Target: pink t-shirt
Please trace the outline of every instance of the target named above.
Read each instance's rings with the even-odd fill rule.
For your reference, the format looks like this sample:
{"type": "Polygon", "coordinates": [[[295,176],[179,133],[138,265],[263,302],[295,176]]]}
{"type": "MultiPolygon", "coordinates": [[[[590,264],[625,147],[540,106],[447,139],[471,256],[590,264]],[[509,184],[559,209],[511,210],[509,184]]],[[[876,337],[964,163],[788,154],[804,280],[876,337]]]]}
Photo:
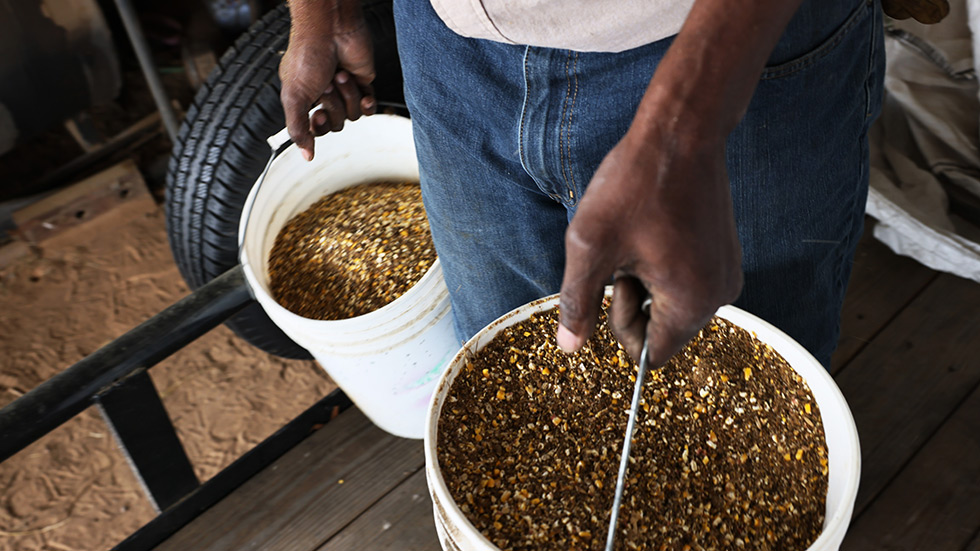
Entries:
{"type": "Polygon", "coordinates": [[[508,43],[585,51],[618,52],[634,48],[677,34],[695,0],[431,0],[431,4],[447,26],[460,35],[508,43]]]}

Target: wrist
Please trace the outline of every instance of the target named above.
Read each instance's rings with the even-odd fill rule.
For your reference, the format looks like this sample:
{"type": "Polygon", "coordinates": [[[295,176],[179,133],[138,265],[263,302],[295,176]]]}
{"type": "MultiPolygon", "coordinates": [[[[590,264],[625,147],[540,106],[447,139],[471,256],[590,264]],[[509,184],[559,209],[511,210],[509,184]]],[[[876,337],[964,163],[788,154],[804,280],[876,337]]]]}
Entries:
{"type": "Polygon", "coordinates": [[[698,41],[679,36],[660,64],[649,85],[638,108],[633,126],[640,134],[665,131],[676,140],[700,142],[712,142],[725,139],[741,118],[744,105],[731,94],[732,82],[746,78],[732,65],[721,66],[714,61],[717,57],[702,49],[708,46],[698,41]]]}
{"type": "Polygon", "coordinates": [[[734,124],[730,128],[723,113],[724,107],[702,95],[689,93],[683,90],[674,90],[665,88],[657,89],[651,84],[624,139],[628,142],[640,146],[654,145],[657,149],[674,153],[690,153],[701,150],[722,147],[734,124]]]}
{"type": "Polygon", "coordinates": [[[359,0],[290,0],[289,5],[291,19],[290,34],[291,41],[296,40],[316,42],[330,41],[335,35],[349,33],[359,29],[364,23],[359,0]]]}

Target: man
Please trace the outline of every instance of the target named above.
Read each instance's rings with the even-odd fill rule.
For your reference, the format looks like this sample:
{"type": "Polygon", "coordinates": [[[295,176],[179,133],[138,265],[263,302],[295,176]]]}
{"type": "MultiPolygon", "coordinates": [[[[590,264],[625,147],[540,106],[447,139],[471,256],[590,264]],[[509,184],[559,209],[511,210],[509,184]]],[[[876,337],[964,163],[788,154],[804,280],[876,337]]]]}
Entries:
{"type": "MultiPolygon", "coordinates": [[[[658,366],[680,349],[710,318],[719,305],[734,302],[792,335],[827,367],[838,337],[840,310],[856,244],[861,233],[868,178],[867,130],[879,110],[883,72],[881,13],[876,0],[573,0],[548,2],[519,0],[394,0],[397,39],[420,164],[423,195],[452,302],[458,335],[464,340],[510,308],[561,289],[561,322],[556,339],[566,351],[580,348],[595,326],[604,285],[614,280],[611,327],[634,358],[638,358],[644,334],[650,336],[650,363],[658,366]],[[639,308],[648,293],[653,299],[648,318],[639,308]]],[[[374,77],[369,38],[356,0],[292,0],[290,44],[281,64],[282,98],[291,137],[312,159],[314,133],[340,129],[344,122],[375,111],[369,85],[374,77]],[[308,118],[308,109],[319,101],[326,107],[308,118]]]]}

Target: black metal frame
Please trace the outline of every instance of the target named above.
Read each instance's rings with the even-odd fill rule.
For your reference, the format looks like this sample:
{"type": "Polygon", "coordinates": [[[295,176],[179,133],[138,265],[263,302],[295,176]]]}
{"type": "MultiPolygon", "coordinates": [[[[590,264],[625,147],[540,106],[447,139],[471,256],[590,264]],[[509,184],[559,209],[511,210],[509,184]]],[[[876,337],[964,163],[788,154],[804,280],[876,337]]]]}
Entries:
{"type": "Polygon", "coordinates": [[[219,324],[254,301],[248,289],[241,266],[236,266],[153,317],[37,387],[0,410],[0,463],[92,405],[97,405],[159,516],[115,547],[119,551],[145,550],[154,547],[291,448],[319,426],[353,404],[341,390],[334,391],[205,483],[199,483],[147,370],[219,324]]]}
{"type": "Polygon", "coordinates": [[[141,367],[112,384],[109,388],[96,395],[95,400],[109,429],[115,437],[150,501],[158,513],[169,508],[200,485],[192,466],[176,433],[161,399],[146,369],[141,367]]]}
{"type": "Polygon", "coordinates": [[[353,404],[339,388],[324,398],[213,477],[185,496],[177,503],[164,511],[115,547],[112,551],[142,551],[151,549],[166,539],[293,447],[315,430],[335,417],[353,404]]]}

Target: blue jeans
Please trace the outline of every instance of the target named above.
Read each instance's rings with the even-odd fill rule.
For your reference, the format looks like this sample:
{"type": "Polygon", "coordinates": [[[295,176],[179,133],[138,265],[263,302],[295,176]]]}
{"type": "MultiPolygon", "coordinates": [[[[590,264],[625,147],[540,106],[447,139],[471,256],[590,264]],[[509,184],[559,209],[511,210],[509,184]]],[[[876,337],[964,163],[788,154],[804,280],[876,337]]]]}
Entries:
{"type": "MultiPolygon", "coordinates": [[[[444,25],[426,0],[395,0],[397,38],[421,171],[423,197],[450,293],[458,337],[464,341],[505,312],[539,297],[558,292],[564,273],[564,231],[601,160],[625,133],[653,73],[670,44],[670,38],[622,53],[590,53],[503,44],[459,37],[444,25]]],[[[791,334],[827,367],[838,338],[840,311],[856,244],[861,234],[868,179],[867,130],[879,110],[884,68],[880,8],[867,0],[806,0],[772,55],[745,116],[728,140],[728,166],[737,225],[743,250],[744,289],[736,304],[791,334]]]]}

